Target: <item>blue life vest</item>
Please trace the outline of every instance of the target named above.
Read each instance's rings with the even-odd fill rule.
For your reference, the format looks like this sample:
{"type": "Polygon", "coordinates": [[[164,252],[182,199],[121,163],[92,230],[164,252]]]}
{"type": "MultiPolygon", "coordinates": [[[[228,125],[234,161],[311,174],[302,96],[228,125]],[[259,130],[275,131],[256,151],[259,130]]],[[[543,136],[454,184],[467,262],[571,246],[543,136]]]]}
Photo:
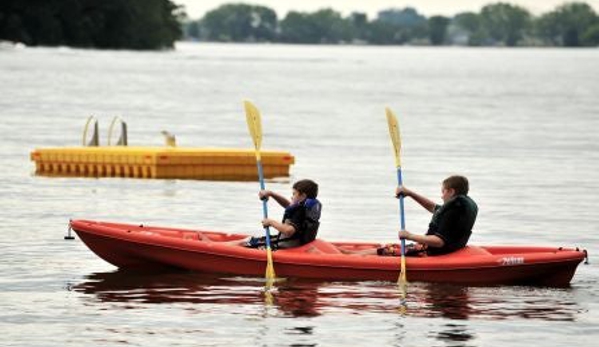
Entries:
{"type": "Polygon", "coordinates": [[[318,199],[309,199],[309,198],[299,203],[291,205],[286,208],[284,219],[289,215],[293,213],[299,213],[303,218],[302,225],[298,225],[299,229],[291,237],[282,239],[280,238],[281,234],[277,237],[277,241],[290,240],[298,239],[301,245],[306,244],[315,240],[320,224],[319,220],[321,216],[322,205],[318,199]]]}

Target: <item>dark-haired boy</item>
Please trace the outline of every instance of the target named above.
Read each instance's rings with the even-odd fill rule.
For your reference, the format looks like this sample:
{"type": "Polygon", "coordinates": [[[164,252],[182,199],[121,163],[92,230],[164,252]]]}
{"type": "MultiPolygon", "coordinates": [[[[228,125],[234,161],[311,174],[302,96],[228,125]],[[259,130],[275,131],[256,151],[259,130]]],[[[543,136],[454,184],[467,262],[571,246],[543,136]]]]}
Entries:
{"type": "MultiPolygon", "coordinates": [[[[399,237],[408,240],[417,242],[406,246],[406,255],[417,255],[421,254],[434,255],[447,254],[465,247],[471,235],[478,211],[476,203],[468,196],[469,188],[469,183],[466,177],[458,175],[447,177],[442,183],[441,196],[444,205],[439,205],[427,198],[403,186],[397,187],[395,192],[397,197],[402,195],[413,199],[425,209],[433,214],[428,230],[425,235],[414,234],[406,230],[399,230],[399,237]]],[[[388,244],[379,248],[345,253],[364,254],[376,254],[384,256],[401,256],[401,249],[399,244],[388,244]]]]}
{"type": "MultiPolygon", "coordinates": [[[[272,227],[278,231],[279,235],[271,238],[271,243],[274,248],[287,248],[296,247],[313,241],[316,237],[319,225],[319,220],[322,206],[317,199],[318,191],[318,186],[314,181],[307,179],[296,181],[292,188],[292,195],[290,200],[279,194],[269,190],[264,190],[259,192],[259,198],[262,200],[267,199],[272,197],[277,203],[285,209],[283,218],[281,222],[270,218],[266,218],[262,220],[263,227],[272,227]]],[[[251,237],[236,243],[247,247],[258,248],[265,246],[265,237],[251,237]]]]}

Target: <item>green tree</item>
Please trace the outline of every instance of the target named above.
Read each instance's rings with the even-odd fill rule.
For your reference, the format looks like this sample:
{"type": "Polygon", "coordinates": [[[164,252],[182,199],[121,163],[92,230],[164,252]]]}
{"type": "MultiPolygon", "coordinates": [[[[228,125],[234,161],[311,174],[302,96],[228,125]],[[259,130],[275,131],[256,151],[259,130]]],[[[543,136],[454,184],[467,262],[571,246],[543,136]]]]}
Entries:
{"type": "Polygon", "coordinates": [[[502,42],[507,46],[515,46],[524,36],[530,28],[531,22],[531,14],[525,9],[521,7],[505,3],[497,3],[484,6],[481,11],[481,24],[490,38],[498,42],[502,42]]]}
{"type": "Polygon", "coordinates": [[[488,37],[482,24],[482,20],[480,14],[472,12],[464,12],[459,14],[454,17],[453,21],[456,27],[462,30],[467,34],[468,46],[479,46],[484,44],[488,41],[488,37]]]}
{"type": "Polygon", "coordinates": [[[446,38],[447,28],[450,22],[449,18],[442,16],[434,16],[429,18],[428,22],[429,30],[429,39],[432,45],[440,45],[444,44],[446,38]]]}
{"type": "Polygon", "coordinates": [[[203,38],[212,41],[232,41],[236,42],[249,41],[272,41],[275,39],[277,26],[277,17],[275,12],[268,7],[243,4],[225,4],[207,13],[201,20],[201,29],[203,38]]]}
{"type": "MultiPolygon", "coordinates": [[[[100,30],[95,39],[95,46],[102,48],[117,48],[152,49],[172,47],[175,41],[181,37],[180,17],[183,13],[179,11],[180,7],[167,0],[131,0],[127,1],[115,0],[102,0],[97,8],[99,12],[96,16],[100,30]]],[[[97,0],[90,0],[97,3],[97,0]]]]}
{"type": "Polygon", "coordinates": [[[379,12],[377,18],[373,23],[372,29],[373,39],[377,40],[379,39],[386,43],[402,44],[419,39],[426,39],[428,34],[428,22],[426,18],[418,13],[414,8],[408,7],[400,10],[396,9],[389,9],[379,12]],[[385,36],[380,38],[376,38],[377,33],[385,36]]]}
{"type": "Polygon", "coordinates": [[[189,39],[196,40],[200,39],[200,22],[199,20],[197,21],[188,21],[184,23],[183,28],[183,34],[184,38],[189,39]]]}
{"type": "Polygon", "coordinates": [[[289,12],[285,18],[280,22],[280,37],[283,42],[298,43],[335,43],[351,41],[352,37],[351,30],[351,23],[347,20],[343,19],[339,13],[331,9],[324,9],[311,13],[305,13],[293,11],[289,12]]]}
{"type": "Polygon", "coordinates": [[[595,45],[596,43],[593,38],[593,27],[599,23],[597,15],[591,7],[585,3],[576,2],[562,5],[550,12],[543,15],[537,20],[536,25],[537,35],[547,42],[554,45],[562,45],[568,47],[576,47],[586,45],[595,45]]]}
{"type": "Polygon", "coordinates": [[[365,33],[363,34],[367,42],[374,44],[383,45],[398,44],[402,44],[406,42],[407,38],[401,36],[401,31],[397,26],[381,20],[377,19],[368,24],[367,28],[365,33]]]}
{"type": "Polygon", "coordinates": [[[586,30],[582,37],[582,41],[584,45],[589,46],[599,46],[599,23],[597,23],[590,27],[586,30]]]}
{"type": "Polygon", "coordinates": [[[480,15],[476,13],[470,12],[465,12],[457,14],[454,18],[454,22],[455,21],[457,25],[471,33],[481,30],[482,27],[481,22],[480,15]]]}
{"type": "Polygon", "coordinates": [[[317,42],[315,30],[312,26],[309,19],[309,14],[295,11],[290,11],[280,23],[280,38],[283,42],[296,43],[315,43],[317,42]]]}
{"type": "Polygon", "coordinates": [[[28,45],[65,45],[79,47],[154,49],[173,47],[174,42],[181,37],[180,19],[183,13],[180,7],[168,0],[1,0],[0,5],[0,39],[23,42],[28,45]]]}
{"type": "Polygon", "coordinates": [[[346,35],[353,40],[366,40],[366,33],[368,29],[368,18],[365,13],[353,12],[346,20],[348,24],[348,29],[350,32],[346,35]]]}

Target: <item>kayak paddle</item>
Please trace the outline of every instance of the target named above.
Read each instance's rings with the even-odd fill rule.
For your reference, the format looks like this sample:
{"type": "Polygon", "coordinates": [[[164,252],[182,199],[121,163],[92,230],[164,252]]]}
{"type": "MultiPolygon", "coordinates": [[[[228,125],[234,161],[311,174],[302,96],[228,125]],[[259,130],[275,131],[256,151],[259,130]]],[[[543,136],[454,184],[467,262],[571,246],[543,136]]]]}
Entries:
{"type": "MultiPolygon", "coordinates": [[[[397,173],[398,185],[402,187],[401,153],[401,140],[398,122],[394,113],[388,108],[386,108],[386,114],[390,135],[393,145],[396,163],[397,173]]],[[[407,285],[405,252],[405,239],[401,239],[401,265],[400,274],[398,279],[398,283],[401,287],[407,285]]],[[[403,195],[399,195],[400,223],[401,230],[405,230],[404,203],[404,199],[403,195]]]]}
{"type": "MultiPolygon", "coordinates": [[[[253,140],[254,145],[259,178],[260,188],[261,190],[265,190],[263,170],[260,151],[262,139],[262,131],[260,111],[250,102],[246,100],[244,104],[246,114],[246,118],[250,134],[253,140]]],[[[270,288],[276,276],[274,270],[269,227],[265,227],[265,236],[267,256],[267,264],[265,276],[267,283],[267,288],[270,288]]],[[[267,200],[266,199],[262,201],[263,205],[263,218],[268,218],[267,200]]]]}

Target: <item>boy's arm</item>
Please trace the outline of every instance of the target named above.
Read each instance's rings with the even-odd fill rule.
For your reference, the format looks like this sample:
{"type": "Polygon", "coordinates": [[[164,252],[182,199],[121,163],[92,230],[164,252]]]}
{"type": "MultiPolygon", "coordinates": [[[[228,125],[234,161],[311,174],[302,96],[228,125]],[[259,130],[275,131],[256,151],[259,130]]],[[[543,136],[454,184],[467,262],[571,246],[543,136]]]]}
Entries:
{"type": "Polygon", "coordinates": [[[399,231],[399,237],[432,247],[437,248],[443,247],[445,243],[443,239],[436,235],[425,235],[413,234],[405,230],[399,231]]]}
{"type": "Polygon", "coordinates": [[[262,222],[263,226],[265,227],[269,226],[274,228],[281,233],[288,237],[292,236],[295,232],[296,230],[294,226],[290,224],[288,224],[282,223],[272,219],[264,219],[262,222]]]}
{"type": "Polygon", "coordinates": [[[397,187],[396,194],[397,198],[401,194],[410,197],[423,207],[423,208],[432,213],[434,212],[434,209],[436,205],[434,202],[427,198],[413,191],[408,189],[403,186],[397,187]]]}
{"type": "Polygon", "coordinates": [[[290,201],[281,195],[272,191],[266,190],[265,191],[261,191],[258,196],[262,199],[266,198],[271,197],[280,205],[284,208],[286,208],[291,204],[290,201]]]}

